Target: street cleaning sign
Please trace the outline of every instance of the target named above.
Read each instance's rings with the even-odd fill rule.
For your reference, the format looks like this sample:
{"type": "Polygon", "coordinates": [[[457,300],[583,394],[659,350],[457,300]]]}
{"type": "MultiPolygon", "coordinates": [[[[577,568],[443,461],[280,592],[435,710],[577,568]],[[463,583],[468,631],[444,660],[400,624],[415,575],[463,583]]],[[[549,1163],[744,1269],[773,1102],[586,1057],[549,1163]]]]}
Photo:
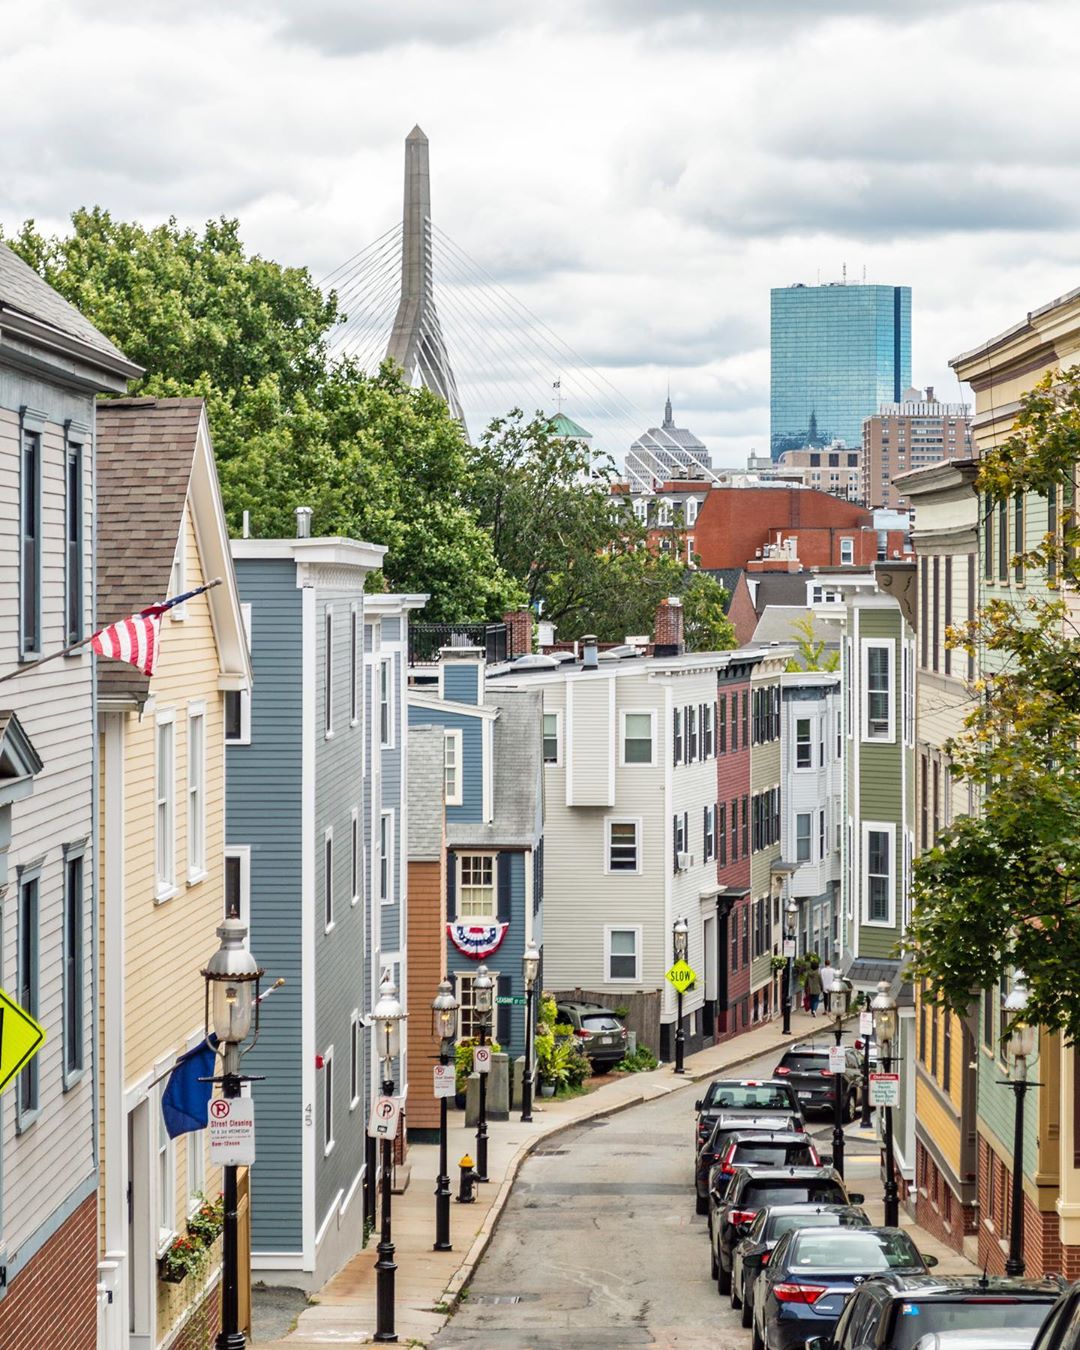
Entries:
{"type": "Polygon", "coordinates": [[[254,1101],[250,1098],[215,1098],[210,1101],[208,1109],[209,1157],[210,1165],[231,1166],[251,1166],[255,1161],[254,1101]]]}
{"type": "Polygon", "coordinates": [[[43,1044],[45,1037],[45,1031],[30,1014],[7,995],[4,991],[0,989],[0,1092],[28,1064],[43,1044]]]}
{"type": "Polygon", "coordinates": [[[694,984],[697,978],[696,973],[685,960],[678,960],[666,973],[666,978],[674,987],[679,994],[683,993],[694,984]]]}
{"type": "Polygon", "coordinates": [[[899,1075],[892,1073],[875,1073],[870,1075],[870,1104],[875,1107],[899,1107],[899,1075]]]}
{"type": "Polygon", "coordinates": [[[434,1094],[435,1098],[454,1097],[456,1090],[456,1077],[454,1065],[434,1065],[434,1094]]]}

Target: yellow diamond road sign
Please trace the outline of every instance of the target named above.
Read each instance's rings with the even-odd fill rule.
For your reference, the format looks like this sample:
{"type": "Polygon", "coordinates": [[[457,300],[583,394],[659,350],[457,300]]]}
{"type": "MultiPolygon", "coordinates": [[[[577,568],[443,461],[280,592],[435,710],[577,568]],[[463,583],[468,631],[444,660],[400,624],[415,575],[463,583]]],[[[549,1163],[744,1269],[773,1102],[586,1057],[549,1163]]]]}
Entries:
{"type": "Polygon", "coordinates": [[[696,974],[686,961],[679,959],[666,973],[666,977],[679,993],[684,993],[696,980],[696,974]]]}
{"type": "Polygon", "coordinates": [[[4,991],[0,989],[0,1090],[6,1087],[11,1081],[30,1061],[45,1039],[44,1029],[20,1006],[11,999],[4,991]]]}

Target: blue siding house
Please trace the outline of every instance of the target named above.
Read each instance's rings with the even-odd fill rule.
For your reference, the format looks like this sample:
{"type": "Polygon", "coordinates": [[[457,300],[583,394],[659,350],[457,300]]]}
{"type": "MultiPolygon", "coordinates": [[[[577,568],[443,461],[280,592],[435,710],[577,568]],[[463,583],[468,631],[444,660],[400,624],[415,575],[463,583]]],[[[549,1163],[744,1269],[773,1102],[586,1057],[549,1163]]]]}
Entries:
{"type": "Polygon", "coordinates": [[[371,760],[373,728],[364,650],[366,576],[382,564],[383,548],[346,539],[299,537],[295,539],[233,541],[233,556],[251,649],[253,693],[236,696],[226,718],[227,844],[226,905],[250,925],[250,946],[271,979],[286,979],[264,1006],[260,1039],[244,1063],[245,1071],[266,1078],[253,1086],[258,1125],[257,1161],[252,1169],[252,1266],[264,1280],[318,1288],[362,1245],[369,1038],[361,1017],[372,1006],[366,972],[374,954],[366,828],[372,807],[364,768],[371,760]]]}
{"type": "MultiPolygon", "coordinates": [[[[476,1034],[471,982],[481,960],[497,978],[497,996],[501,999],[524,995],[522,956],[530,940],[542,948],[543,855],[542,696],[538,690],[499,690],[494,699],[485,693],[485,654],[476,647],[447,648],[440,652],[437,686],[414,683],[409,692],[409,725],[440,725],[444,730],[447,905],[447,968],[461,1004],[460,1037],[476,1034]]],[[[497,1006],[494,1036],[513,1059],[525,1053],[525,1009],[502,1001],[497,1006]]]]}

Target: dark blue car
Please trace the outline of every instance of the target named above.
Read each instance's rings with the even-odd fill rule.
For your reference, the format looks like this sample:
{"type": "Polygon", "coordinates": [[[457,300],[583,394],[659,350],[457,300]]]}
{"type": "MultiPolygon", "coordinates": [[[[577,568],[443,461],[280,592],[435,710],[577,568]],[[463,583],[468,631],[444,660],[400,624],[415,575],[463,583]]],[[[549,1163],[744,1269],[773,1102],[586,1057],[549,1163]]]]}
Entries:
{"type": "Polygon", "coordinates": [[[935,1258],[924,1259],[905,1232],[897,1228],[805,1228],[785,1234],[775,1248],[769,1263],[758,1279],[753,1314],[753,1350],[801,1350],[808,1339],[829,1335],[839,1319],[848,1295],[868,1278],[882,1273],[925,1274],[935,1258]]]}

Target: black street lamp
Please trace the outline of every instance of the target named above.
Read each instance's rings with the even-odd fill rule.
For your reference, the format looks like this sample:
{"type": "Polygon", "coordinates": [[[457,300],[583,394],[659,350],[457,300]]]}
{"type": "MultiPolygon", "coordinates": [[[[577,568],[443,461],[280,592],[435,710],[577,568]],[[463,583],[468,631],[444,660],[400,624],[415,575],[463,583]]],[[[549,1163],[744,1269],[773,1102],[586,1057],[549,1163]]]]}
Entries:
{"type": "Polygon", "coordinates": [[[1003,1009],[1011,1015],[1012,1029],[1006,1045],[1006,1052],[1012,1067],[1010,1079],[1004,1080],[1014,1093],[1014,1134],[1009,1252],[1005,1268],[1006,1276],[1019,1277],[1025,1274],[1024,1245],[1025,1222],[1023,1185],[1025,1096],[1029,1088],[1039,1085],[1027,1079],[1028,1063],[1035,1053],[1037,1040],[1037,1029],[1024,1020],[1028,999],[1024,972],[1017,970],[1014,977],[1014,985],[1004,1002],[1003,1009]]]}
{"type": "MultiPolygon", "coordinates": [[[[375,1266],[377,1280],[376,1293],[376,1331],[373,1339],[377,1342],[396,1342],[398,1338],[394,1326],[395,1275],[397,1267],[394,1258],[395,1251],[391,1233],[392,1154],[393,1140],[385,1135],[381,1142],[381,1217],[380,1240],[377,1249],[378,1257],[375,1266]]],[[[396,987],[392,981],[382,986],[380,997],[372,1012],[376,1050],[383,1067],[382,1095],[391,1098],[394,1092],[393,1061],[400,1053],[401,1039],[401,1025],[406,1015],[398,998],[396,987]]]]}
{"type": "MultiPolygon", "coordinates": [[[[222,1054],[222,1097],[232,1100],[241,1097],[242,1078],[239,1071],[240,1045],[250,1034],[254,1016],[256,1040],[258,1036],[258,984],[263,972],[245,945],[247,929],[237,918],[227,918],[216,931],[222,942],[201,973],[206,982],[206,1027],[208,1040],[212,1029],[222,1054]]],[[[224,1214],[221,1310],[222,1325],[215,1342],[215,1350],[243,1350],[247,1343],[239,1324],[239,1254],[237,1200],[237,1166],[227,1164],[223,1169],[223,1198],[224,1214]]]]}
{"type": "MultiPolygon", "coordinates": [[[[677,988],[677,1021],[675,1039],[675,1058],[674,1073],[684,1074],[685,1040],[683,1009],[683,991],[677,988]]],[[[685,917],[680,917],[672,925],[674,962],[686,961],[688,949],[688,925],[685,917]]]]}
{"type": "MultiPolygon", "coordinates": [[[[874,1022],[874,1035],[880,1049],[882,1073],[888,1074],[892,1072],[893,1052],[898,1028],[897,1005],[886,980],[878,983],[878,992],[871,1004],[874,1022]]],[[[884,1112],[884,1143],[885,1161],[884,1218],[885,1226],[899,1226],[899,1207],[894,1152],[893,1107],[888,1105],[882,1108],[884,1112]]]]}
{"type": "Polygon", "coordinates": [[[794,899],[790,899],[785,911],[785,928],[786,934],[785,945],[790,944],[787,949],[786,963],[784,969],[783,1014],[782,1033],[790,1036],[793,998],[793,951],[799,915],[799,907],[794,899]]]}
{"type": "MultiPolygon", "coordinates": [[[[833,1166],[843,1178],[845,1138],[843,1128],[843,1120],[846,1103],[846,1077],[843,1071],[834,1074],[834,1123],[832,1140],[833,1144],[833,1166]]],[[[843,1022],[849,1008],[853,984],[846,978],[837,974],[827,995],[829,1011],[835,1018],[835,1046],[840,1047],[842,1043],[843,1022]]]]}
{"type": "MultiPolygon", "coordinates": [[[[485,964],[481,964],[477,969],[473,982],[474,1012],[479,1031],[479,1046],[485,1047],[492,1020],[494,980],[489,973],[485,964]]],[[[487,1083],[488,1075],[487,1071],[479,1073],[479,1103],[476,1139],[476,1166],[477,1180],[483,1182],[488,1181],[488,1135],[486,1115],[487,1083]]]]}
{"type": "MultiPolygon", "coordinates": [[[[436,1203],[436,1233],[433,1251],[452,1251],[450,1239],[450,1209],[451,1191],[448,1170],[448,1098],[444,1093],[440,1097],[439,1172],[435,1191],[436,1203]]],[[[443,980],[439,985],[437,994],[432,1004],[433,1034],[440,1039],[439,1064],[445,1068],[451,1063],[458,1022],[459,1003],[448,980],[443,980]]]]}
{"type": "Polygon", "coordinates": [[[533,1012],[535,983],[539,972],[541,955],[535,943],[530,943],[523,955],[523,975],[526,994],[525,1027],[525,1052],[522,1087],[522,1109],[520,1119],[523,1122],[532,1122],[533,1082],[533,1038],[534,1016],[533,1012]]]}

